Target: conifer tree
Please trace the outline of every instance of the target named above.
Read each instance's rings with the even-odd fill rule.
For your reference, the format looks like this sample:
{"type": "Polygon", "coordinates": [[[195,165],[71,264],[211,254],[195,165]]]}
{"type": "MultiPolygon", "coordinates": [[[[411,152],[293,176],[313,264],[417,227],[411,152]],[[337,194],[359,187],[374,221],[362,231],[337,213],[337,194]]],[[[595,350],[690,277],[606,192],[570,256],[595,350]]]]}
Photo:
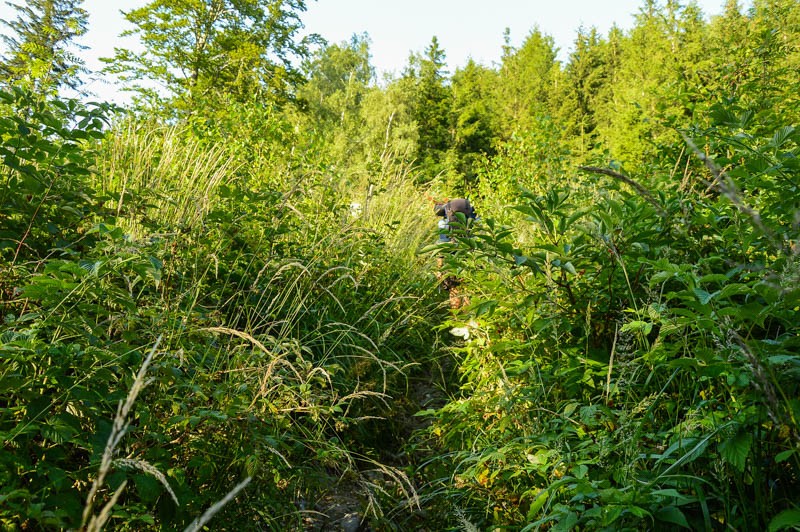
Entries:
{"type": "Polygon", "coordinates": [[[484,155],[492,155],[495,151],[494,141],[497,136],[497,117],[493,107],[492,90],[497,80],[495,72],[470,60],[465,67],[456,71],[452,79],[454,130],[453,144],[458,160],[456,169],[463,178],[468,189],[474,180],[476,162],[484,155]]]}
{"type": "Polygon", "coordinates": [[[85,48],[73,42],[87,31],[88,21],[88,13],[81,6],[83,0],[25,0],[24,4],[6,3],[17,11],[18,15],[14,21],[1,21],[5,26],[12,30],[12,34],[1,36],[7,47],[7,52],[0,63],[0,75],[6,84],[23,83],[38,94],[49,94],[57,92],[60,87],[67,87],[77,90],[81,83],[79,76],[86,72],[83,61],[71,50],[85,48]]]}
{"type": "Polygon", "coordinates": [[[594,147],[596,135],[596,112],[600,95],[607,82],[607,70],[604,51],[605,44],[599,36],[596,29],[587,30],[580,29],[575,41],[575,48],[570,57],[558,86],[557,96],[559,100],[558,118],[569,142],[579,155],[584,154],[594,147]]]}
{"type": "Polygon", "coordinates": [[[515,131],[524,131],[531,127],[539,116],[548,116],[552,114],[551,101],[554,75],[557,71],[556,49],[552,38],[535,28],[527,37],[520,48],[516,49],[511,46],[507,32],[496,97],[496,107],[500,116],[500,126],[505,138],[509,138],[515,131]]]}
{"type": "Polygon", "coordinates": [[[800,84],[797,73],[800,68],[800,4],[795,0],[755,0],[752,9],[750,52],[752,59],[748,64],[746,81],[743,87],[752,110],[758,112],[762,123],[776,123],[789,124],[797,121],[800,117],[800,103],[797,97],[800,84]],[[776,109],[781,109],[781,113],[776,116],[776,109]]]}
{"type": "Polygon", "coordinates": [[[749,49],[750,32],[749,27],[749,19],[743,14],[738,0],[727,0],[722,14],[712,19],[710,29],[709,55],[716,59],[715,64],[707,84],[713,101],[724,101],[739,96],[750,54],[749,49]]]}
{"type": "Polygon", "coordinates": [[[629,35],[620,40],[619,65],[610,84],[611,94],[598,116],[598,130],[613,158],[632,165],[639,165],[650,159],[659,144],[679,140],[670,126],[679,125],[692,115],[692,93],[698,85],[698,74],[706,64],[704,24],[699,9],[694,5],[684,6],[676,0],[668,0],[663,8],[654,0],[646,0],[629,35]]]}
{"type": "Polygon", "coordinates": [[[413,115],[417,123],[418,135],[417,162],[422,166],[422,174],[430,179],[447,169],[446,154],[452,143],[451,125],[452,121],[450,115],[452,94],[447,84],[446,57],[444,50],[440,47],[438,39],[434,36],[422,56],[413,56],[404,77],[414,85],[412,101],[413,115]]]}

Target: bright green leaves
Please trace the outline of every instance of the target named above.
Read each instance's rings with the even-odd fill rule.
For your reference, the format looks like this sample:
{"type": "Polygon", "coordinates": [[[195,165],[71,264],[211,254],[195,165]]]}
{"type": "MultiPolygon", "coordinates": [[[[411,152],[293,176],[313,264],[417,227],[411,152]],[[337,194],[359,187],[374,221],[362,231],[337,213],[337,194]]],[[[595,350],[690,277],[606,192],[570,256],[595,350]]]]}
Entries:
{"type": "Polygon", "coordinates": [[[62,306],[66,306],[65,310],[77,310],[82,318],[91,321],[91,317],[106,312],[105,308],[122,308],[132,311],[136,310],[136,298],[151,294],[158,288],[163,270],[163,261],[147,251],[160,255],[160,251],[131,243],[120,227],[99,224],[85,233],[96,237],[96,248],[79,260],[49,260],[40,273],[29,276],[27,285],[20,287],[20,296],[35,301],[54,312],[62,306]]]}
{"type": "Polygon", "coordinates": [[[302,27],[299,17],[305,9],[305,0],[276,0],[266,5],[260,2],[232,0],[154,0],[143,6],[126,12],[125,16],[135,27],[128,33],[140,36],[145,52],[136,53],[126,49],[117,49],[115,57],[108,60],[107,73],[121,74],[122,79],[134,82],[133,89],[152,101],[164,96],[176,98],[174,103],[184,111],[196,111],[201,107],[214,108],[222,102],[244,102],[264,97],[283,103],[299,79],[299,74],[290,60],[292,56],[303,57],[307,54],[309,42],[316,36],[301,38],[298,33],[302,27]],[[165,96],[152,88],[154,84],[160,84],[169,92],[165,96]]]}
{"type": "Polygon", "coordinates": [[[2,59],[2,81],[10,85],[23,85],[40,95],[51,95],[57,93],[60,88],[67,87],[75,89],[82,83],[78,76],[87,71],[82,62],[71,49],[76,46],[75,40],[86,33],[88,24],[88,12],[79,6],[83,0],[25,0],[25,2],[9,3],[11,7],[18,12],[17,20],[2,22],[10,28],[14,35],[4,35],[3,39],[7,45],[6,54],[2,59]]]}
{"type": "Polygon", "coordinates": [[[800,509],[793,508],[783,511],[770,520],[768,528],[768,532],[776,532],[787,529],[796,529],[799,524],[800,526],[800,509]]]}
{"type": "Polygon", "coordinates": [[[747,458],[750,453],[753,440],[753,435],[748,432],[737,432],[731,437],[723,441],[718,447],[720,454],[724,460],[741,473],[744,471],[747,458]]]}
{"type": "Polygon", "coordinates": [[[797,130],[794,126],[783,126],[777,130],[773,136],[765,146],[769,148],[779,149],[790,139],[796,142],[797,138],[796,134],[797,130]]]}
{"type": "Polygon", "coordinates": [[[528,191],[522,191],[522,197],[526,200],[524,204],[513,207],[518,211],[526,215],[530,221],[535,222],[546,236],[549,243],[558,244],[560,237],[570,230],[573,223],[587,212],[585,211],[577,210],[568,202],[570,195],[568,190],[551,189],[543,196],[537,196],[528,191]]]}
{"type": "Polygon", "coordinates": [[[620,330],[621,333],[631,332],[640,334],[646,336],[650,334],[653,328],[653,323],[637,320],[626,322],[620,330]]]}
{"type": "Polygon", "coordinates": [[[465,397],[439,411],[436,427],[446,448],[457,454],[453,466],[464,484],[454,489],[496,509],[485,520],[495,524],[529,522],[528,529],[544,525],[556,527],[653,526],[693,529],[708,527],[712,519],[749,526],[767,521],[768,512],[760,508],[738,515],[727,504],[738,497],[713,499],[704,495],[706,483],[727,493],[732,482],[741,492],[770,498],[775,489],[764,479],[796,475],[796,464],[781,470],[774,457],[789,465],[797,416],[796,340],[798,304],[794,253],[773,237],[781,230],[791,244],[797,239],[797,227],[787,220],[797,212],[791,174],[777,163],[776,149],[792,160],[796,132],[791,128],[774,129],[767,135],[744,136],[716,144],[737,185],[694,196],[671,189],[666,176],[655,176],[655,193],[600,180],[603,188],[588,193],[589,183],[543,182],[537,192],[521,191],[514,210],[517,220],[502,212],[503,224],[516,229],[501,241],[493,238],[501,224],[491,216],[473,236],[474,244],[461,246],[450,260],[464,271],[477,294],[467,316],[479,322],[478,332],[467,339],[461,369],[465,397]],[[500,501],[506,493],[523,493],[519,508],[505,508],[500,501]],[[616,464],[607,470],[591,466],[606,459],[616,464]],[[492,464],[484,470],[465,467],[472,463],[492,464]],[[768,204],[762,194],[783,194],[768,204]],[[769,214],[760,218],[753,205],[769,214]]]}
{"type": "Polygon", "coordinates": [[[85,181],[94,162],[94,142],[103,137],[106,124],[113,107],[108,105],[84,106],[74,101],[57,101],[47,102],[19,88],[0,93],[7,113],[0,126],[2,164],[0,171],[4,177],[0,183],[0,209],[7,214],[0,225],[0,251],[6,260],[35,259],[43,256],[54,248],[64,250],[72,248],[85,228],[84,221],[92,216],[98,198],[85,181]]]}

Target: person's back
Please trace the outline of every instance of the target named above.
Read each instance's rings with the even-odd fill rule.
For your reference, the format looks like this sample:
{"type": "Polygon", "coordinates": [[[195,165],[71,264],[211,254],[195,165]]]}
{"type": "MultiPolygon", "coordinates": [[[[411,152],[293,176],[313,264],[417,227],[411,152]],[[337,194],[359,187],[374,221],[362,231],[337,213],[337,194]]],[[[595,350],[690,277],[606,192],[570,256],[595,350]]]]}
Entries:
{"type": "Polygon", "coordinates": [[[468,199],[461,198],[457,198],[441,204],[434,205],[434,213],[442,218],[439,222],[440,235],[439,239],[441,243],[452,239],[445,233],[455,228],[467,229],[459,226],[470,223],[468,222],[477,218],[475,211],[468,199]]]}
{"type": "Polygon", "coordinates": [[[445,210],[448,216],[448,217],[452,222],[455,218],[455,213],[462,213],[467,218],[475,218],[475,213],[473,208],[468,199],[459,198],[451,200],[445,204],[445,210]]]}

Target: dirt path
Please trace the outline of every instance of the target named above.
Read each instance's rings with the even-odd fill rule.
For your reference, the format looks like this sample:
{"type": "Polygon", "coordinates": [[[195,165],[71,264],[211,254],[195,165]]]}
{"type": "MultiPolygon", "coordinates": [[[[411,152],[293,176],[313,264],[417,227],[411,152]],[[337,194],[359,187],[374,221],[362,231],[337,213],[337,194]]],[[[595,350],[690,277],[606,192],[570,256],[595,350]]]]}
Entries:
{"type": "Polygon", "coordinates": [[[393,428],[396,451],[388,449],[376,449],[376,454],[381,457],[382,468],[371,464],[365,464],[365,469],[358,472],[357,478],[343,478],[333,484],[327,493],[320,498],[314,508],[308,509],[303,528],[308,531],[355,532],[369,532],[383,528],[374,528],[369,524],[376,522],[375,515],[379,514],[392,521],[397,517],[416,522],[414,529],[423,532],[424,512],[416,495],[421,490],[424,480],[416,476],[418,464],[424,457],[416,455],[414,446],[409,444],[416,438],[421,438],[421,431],[431,424],[430,418],[414,414],[424,410],[441,408],[448,400],[446,389],[453,362],[449,354],[442,356],[443,363],[434,365],[412,376],[407,394],[393,401],[392,418],[385,421],[393,428]],[[384,508],[377,499],[381,494],[384,498],[390,494],[397,494],[396,508],[384,508]]]}

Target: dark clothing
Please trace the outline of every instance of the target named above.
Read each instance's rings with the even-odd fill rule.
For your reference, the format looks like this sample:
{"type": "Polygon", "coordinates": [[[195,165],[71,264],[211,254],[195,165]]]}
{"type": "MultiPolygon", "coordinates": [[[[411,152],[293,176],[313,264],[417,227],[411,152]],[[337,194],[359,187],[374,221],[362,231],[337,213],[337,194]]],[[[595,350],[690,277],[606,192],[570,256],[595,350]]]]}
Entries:
{"type": "Polygon", "coordinates": [[[475,211],[468,199],[458,198],[449,201],[443,204],[435,204],[434,211],[436,215],[442,217],[439,223],[440,234],[439,241],[444,242],[450,241],[451,237],[447,234],[454,228],[466,229],[464,227],[460,227],[463,222],[459,218],[458,213],[461,213],[467,223],[477,218],[475,211]]]}
{"type": "Polygon", "coordinates": [[[472,219],[476,218],[475,212],[469,201],[469,200],[460,198],[452,200],[445,204],[444,210],[449,222],[457,221],[456,213],[462,213],[466,219],[472,219]]]}

